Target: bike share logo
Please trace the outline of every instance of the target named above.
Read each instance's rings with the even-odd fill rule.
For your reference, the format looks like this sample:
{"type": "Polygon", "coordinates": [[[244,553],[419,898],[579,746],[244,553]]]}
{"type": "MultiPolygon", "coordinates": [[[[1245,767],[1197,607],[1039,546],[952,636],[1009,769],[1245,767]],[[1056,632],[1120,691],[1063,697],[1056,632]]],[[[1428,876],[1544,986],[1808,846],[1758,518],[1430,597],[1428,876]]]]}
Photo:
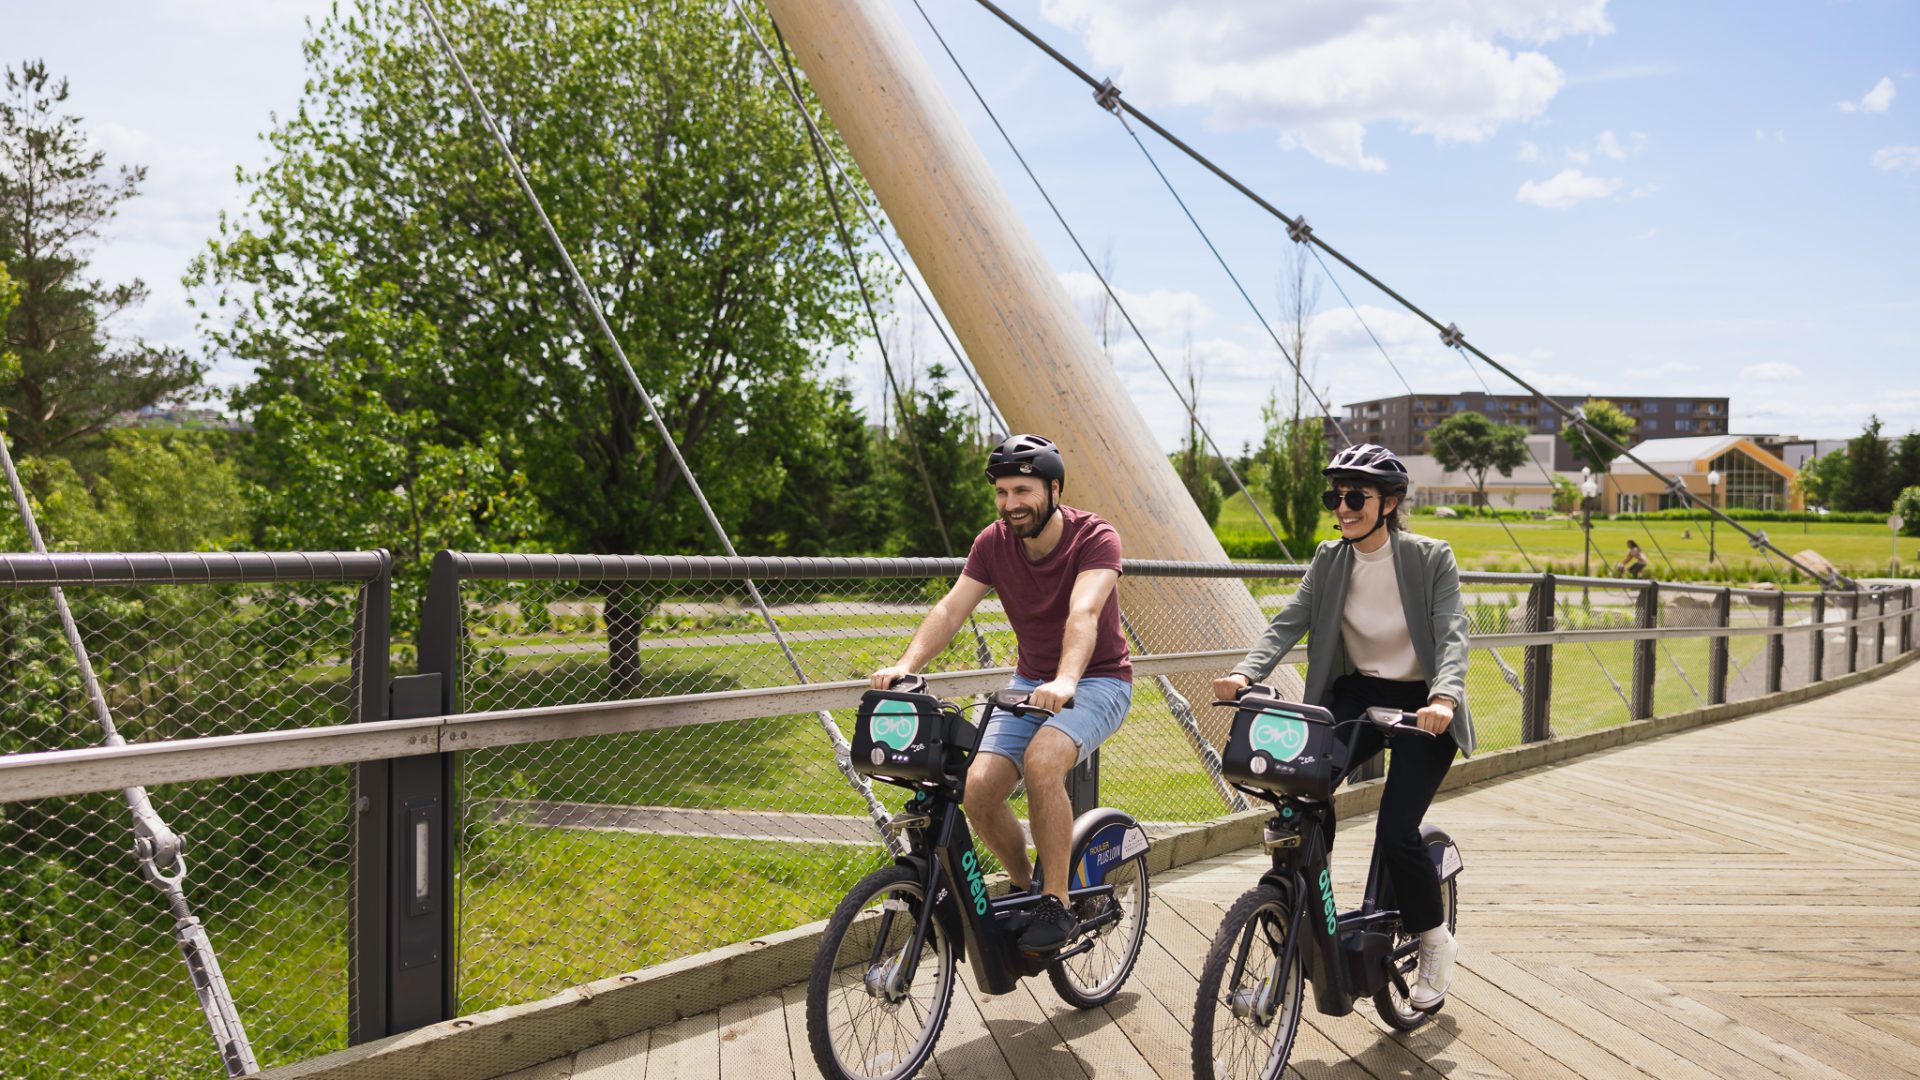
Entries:
{"type": "Polygon", "coordinates": [[[973,907],[976,915],[985,915],[988,907],[986,887],[974,852],[969,849],[961,856],[961,866],[966,876],[973,907]]]}
{"type": "Polygon", "coordinates": [[[1322,894],[1325,919],[1328,935],[1334,934],[1336,927],[1336,905],[1330,880],[1330,874],[1328,869],[1323,868],[1319,876],[1319,886],[1322,894]]]}
{"type": "MultiPolygon", "coordinates": [[[[1263,752],[1276,762],[1292,761],[1302,753],[1308,743],[1308,727],[1305,721],[1264,710],[1253,719],[1249,733],[1249,743],[1252,750],[1263,752]]],[[[1256,773],[1264,771],[1268,763],[1256,757],[1250,765],[1256,773]]]]}
{"type": "MultiPolygon", "coordinates": [[[[920,713],[913,702],[887,698],[877,703],[869,719],[869,731],[873,742],[903,751],[912,743],[918,731],[920,713]]],[[[874,765],[885,764],[886,752],[881,745],[875,745],[870,753],[874,765]]]]}

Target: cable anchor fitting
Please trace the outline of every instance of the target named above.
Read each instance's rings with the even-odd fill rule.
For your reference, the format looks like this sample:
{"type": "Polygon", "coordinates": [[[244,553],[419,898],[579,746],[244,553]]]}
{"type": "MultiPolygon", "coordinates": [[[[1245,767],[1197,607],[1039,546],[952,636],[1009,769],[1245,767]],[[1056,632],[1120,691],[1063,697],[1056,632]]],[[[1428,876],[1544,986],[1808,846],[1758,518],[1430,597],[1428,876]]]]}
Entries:
{"type": "Polygon", "coordinates": [[[1297,219],[1289,222],[1287,231],[1290,239],[1297,243],[1306,243],[1311,240],[1313,230],[1306,217],[1302,216],[1297,219]]]}
{"type": "Polygon", "coordinates": [[[1756,530],[1753,534],[1749,536],[1749,543],[1756,550],[1762,550],[1770,546],[1765,530],[1756,530]]]}
{"type": "Polygon", "coordinates": [[[1094,101],[1102,108],[1117,115],[1120,113],[1120,104],[1121,90],[1109,78],[1103,80],[1094,92],[1094,101]]]}
{"type": "Polygon", "coordinates": [[[1440,336],[1444,346],[1451,348],[1459,348],[1465,345],[1465,334],[1455,323],[1449,323],[1440,336]]]}

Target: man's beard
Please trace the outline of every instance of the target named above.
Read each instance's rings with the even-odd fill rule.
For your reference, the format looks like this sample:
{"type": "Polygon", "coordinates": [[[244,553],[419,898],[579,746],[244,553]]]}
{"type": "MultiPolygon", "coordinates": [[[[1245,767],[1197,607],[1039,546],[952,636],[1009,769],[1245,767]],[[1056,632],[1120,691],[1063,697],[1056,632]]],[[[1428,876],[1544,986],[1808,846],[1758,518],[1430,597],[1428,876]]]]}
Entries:
{"type": "Polygon", "coordinates": [[[1031,524],[1024,532],[1012,519],[1009,514],[1001,514],[1002,519],[1018,539],[1033,539],[1038,537],[1044,530],[1051,518],[1051,507],[1047,511],[1039,513],[1029,512],[1031,524]]]}

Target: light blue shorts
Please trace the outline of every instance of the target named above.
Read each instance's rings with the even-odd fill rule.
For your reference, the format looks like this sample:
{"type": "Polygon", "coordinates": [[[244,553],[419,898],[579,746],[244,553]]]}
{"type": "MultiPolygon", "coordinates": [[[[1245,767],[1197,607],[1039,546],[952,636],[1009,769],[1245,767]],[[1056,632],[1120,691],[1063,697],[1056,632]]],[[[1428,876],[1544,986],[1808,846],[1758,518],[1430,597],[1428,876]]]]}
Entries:
{"type": "MultiPolygon", "coordinates": [[[[1077,761],[1083,762],[1120,727],[1130,707],[1132,695],[1132,682],[1110,677],[1084,678],[1077,684],[1073,706],[1042,722],[1034,717],[1017,715],[995,708],[979,743],[978,751],[994,753],[1010,760],[1024,773],[1024,751],[1042,726],[1056,728],[1071,738],[1078,750],[1077,761]]],[[[1015,675],[1007,688],[1029,693],[1043,682],[1015,675]]]]}

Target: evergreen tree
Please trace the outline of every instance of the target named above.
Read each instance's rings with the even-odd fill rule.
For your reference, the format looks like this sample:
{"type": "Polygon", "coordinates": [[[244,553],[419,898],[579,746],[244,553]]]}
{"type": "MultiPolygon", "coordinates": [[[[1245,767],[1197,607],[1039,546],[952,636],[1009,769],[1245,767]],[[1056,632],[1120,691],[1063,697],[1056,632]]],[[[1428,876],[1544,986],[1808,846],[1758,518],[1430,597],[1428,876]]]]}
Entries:
{"type": "Polygon", "coordinates": [[[65,112],[69,83],[52,76],[43,61],[28,61],[18,69],[6,68],[0,99],[0,260],[18,287],[17,306],[4,318],[0,353],[12,353],[18,366],[0,392],[0,409],[11,415],[9,433],[24,456],[68,451],[104,430],[119,414],[164,402],[198,386],[205,368],[179,350],[114,339],[108,328],[114,317],[142,303],[148,293],[139,279],[112,286],[89,277],[86,249],[115,217],[119,206],[137,195],[145,168],[127,165],[110,174],[104,151],[92,148],[78,118],[65,112]]]}

